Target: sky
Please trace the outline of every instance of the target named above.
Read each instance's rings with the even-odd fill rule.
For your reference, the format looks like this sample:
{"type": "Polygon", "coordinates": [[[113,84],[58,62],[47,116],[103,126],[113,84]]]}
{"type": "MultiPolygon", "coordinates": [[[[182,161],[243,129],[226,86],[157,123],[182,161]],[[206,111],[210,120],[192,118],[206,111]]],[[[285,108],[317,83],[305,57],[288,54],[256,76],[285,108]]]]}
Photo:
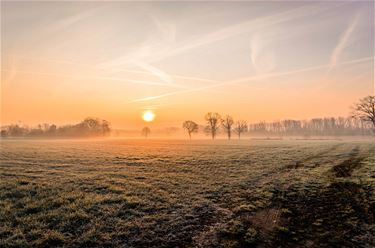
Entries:
{"type": "Polygon", "coordinates": [[[155,112],[154,126],[180,126],[185,119],[203,123],[206,112],[218,112],[223,115],[230,114],[235,119],[243,119],[250,122],[286,119],[304,119],[327,116],[348,116],[352,104],[360,98],[374,93],[374,1],[287,2],[283,1],[247,2],[31,2],[1,1],[1,124],[18,123],[33,125],[40,123],[64,124],[77,122],[90,115],[109,120],[116,129],[143,126],[142,113],[148,110],[155,112]]]}

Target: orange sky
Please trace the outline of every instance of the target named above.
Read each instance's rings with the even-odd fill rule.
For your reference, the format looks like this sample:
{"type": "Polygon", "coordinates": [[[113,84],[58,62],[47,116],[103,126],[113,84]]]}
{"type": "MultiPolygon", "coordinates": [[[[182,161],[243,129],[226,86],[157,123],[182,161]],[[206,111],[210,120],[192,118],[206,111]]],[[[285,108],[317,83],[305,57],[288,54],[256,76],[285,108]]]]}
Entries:
{"type": "Polygon", "coordinates": [[[89,115],[109,120],[116,129],[145,125],[141,117],[144,110],[152,110],[156,113],[155,126],[180,126],[183,120],[190,119],[202,124],[205,112],[217,112],[253,122],[261,120],[271,121],[287,118],[303,119],[322,116],[347,116],[350,110],[349,106],[359,98],[374,93],[374,2],[268,3],[179,3],[175,2],[153,3],[118,2],[109,3],[37,2],[21,3],[1,2],[2,38],[1,117],[2,125],[19,122],[33,125],[47,122],[61,124],[77,122],[89,115]]]}

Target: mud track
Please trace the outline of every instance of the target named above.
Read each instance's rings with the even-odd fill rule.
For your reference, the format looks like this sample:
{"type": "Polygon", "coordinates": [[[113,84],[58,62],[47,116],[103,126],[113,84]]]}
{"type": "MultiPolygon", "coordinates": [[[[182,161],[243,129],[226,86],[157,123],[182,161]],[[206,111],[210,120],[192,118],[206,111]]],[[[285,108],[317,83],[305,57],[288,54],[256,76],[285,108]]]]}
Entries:
{"type": "MultiPolygon", "coordinates": [[[[272,194],[269,205],[256,209],[244,209],[244,211],[237,212],[231,208],[239,203],[235,202],[227,202],[232,206],[228,209],[228,214],[223,216],[221,221],[216,223],[210,230],[213,243],[205,244],[205,247],[224,247],[236,244],[232,247],[375,247],[375,205],[373,191],[371,185],[349,181],[341,181],[342,177],[349,180],[355,170],[359,169],[366,158],[365,153],[361,153],[359,147],[354,147],[348,154],[340,154],[340,157],[346,160],[336,161],[329,155],[338,148],[338,145],[300,160],[293,164],[282,167],[264,177],[251,181],[246,184],[248,190],[244,189],[244,185],[238,187],[237,197],[243,199],[242,204],[249,203],[250,207],[254,202],[265,200],[255,197],[259,194],[251,194],[252,190],[270,190],[272,194]],[[293,183],[293,170],[301,167],[305,167],[306,163],[314,162],[317,158],[320,165],[332,166],[326,173],[328,184],[314,182],[301,185],[293,183]],[[281,184],[274,183],[281,178],[290,178],[291,183],[281,184]]],[[[313,163],[307,168],[316,168],[313,163]]]]}
{"type": "Polygon", "coordinates": [[[359,148],[357,147],[352,150],[352,151],[349,158],[341,163],[336,165],[332,167],[332,171],[336,177],[350,177],[355,169],[358,169],[361,165],[361,163],[364,159],[364,157],[359,156],[359,148]]]}

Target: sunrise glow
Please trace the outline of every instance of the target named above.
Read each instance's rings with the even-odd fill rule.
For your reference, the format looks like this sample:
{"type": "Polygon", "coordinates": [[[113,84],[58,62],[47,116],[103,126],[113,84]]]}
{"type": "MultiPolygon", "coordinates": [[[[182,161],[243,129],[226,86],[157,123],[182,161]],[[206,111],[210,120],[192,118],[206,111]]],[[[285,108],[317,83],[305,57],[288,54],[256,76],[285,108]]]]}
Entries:
{"type": "Polygon", "coordinates": [[[169,2],[161,4],[126,2],[103,3],[99,4],[85,2],[64,4],[55,2],[40,2],[26,3],[3,1],[2,6],[2,124],[20,122],[35,126],[41,122],[64,124],[78,121],[87,116],[96,116],[109,120],[113,127],[138,129],[141,122],[139,110],[150,108],[158,111],[157,125],[163,127],[180,126],[187,116],[192,119],[200,119],[207,111],[217,111],[230,114],[237,118],[255,122],[260,120],[271,121],[287,118],[307,119],[319,116],[346,115],[350,103],[374,91],[373,5],[369,2],[284,2],[270,4],[258,2],[225,2],[218,4],[199,2],[169,2]]]}
{"type": "Polygon", "coordinates": [[[0,247],[201,247],[214,248],[265,247],[375,247],[375,0],[301,0],[133,1],[0,0],[1,23],[0,132],[0,247]]]}
{"type": "Polygon", "coordinates": [[[155,114],[151,111],[145,111],[142,116],[142,119],[146,122],[152,122],[154,120],[155,116],[155,114]]]}

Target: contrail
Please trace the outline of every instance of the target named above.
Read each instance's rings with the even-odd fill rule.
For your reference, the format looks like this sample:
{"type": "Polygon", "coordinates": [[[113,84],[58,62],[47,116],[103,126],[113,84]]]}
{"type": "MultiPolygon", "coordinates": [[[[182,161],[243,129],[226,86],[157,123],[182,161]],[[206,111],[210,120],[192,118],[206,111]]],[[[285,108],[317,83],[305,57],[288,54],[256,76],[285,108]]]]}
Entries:
{"type": "Polygon", "coordinates": [[[170,75],[163,71],[149,64],[145,63],[141,61],[132,61],[132,63],[141,68],[149,72],[159,78],[163,81],[171,85],[175,85],[174,81],[173,80],[170,75]]]}
{"type": "Polygon", "coordinates": [[[347,45],[348,41],[354,30],[358,22],[359,16],[358,14],[357,14],[349,25],[345,31],[341,36],[339,40],[331,55],[329,71],[333,69],[336,65],[341,54],[343,50],[347,45]]]}
{"type": "MultiPolygon", "coordinates": [[[[208,78],[195,77],[187,76],[183,75],[169,74],[170,77],[176,79],[181,79],[194,81],[203,82],[211,83],[215,83],[219,82],[217,80],[207,79],[208,78]]],[[[121,70],[115,70],[118,72],[128,72],[140,74],[153,75],[150,73],[145,71],[135,70],[123,69],[119,69],[121,70]]]]}
{"type": "MultiPolygon", "coordinates": [[[[304,72],[312,71],[326,68],[330,66],[330,64],[326,64],[324,65],[320,65],[312,67],[305,68],[293,70],[285,72],[268,74],[261,75],[247,78],[240,79],[234,80],[236,81],[231,81],[231,83],[240,83],[245,82],[248,80],[265,79],[263,78],[277,77],[287,75],[304,72]]],[[[346,65],[359,63],[367,61],[374,60],[374,57],[364,57],[366,58],[362,58],[343,62],[338,64],[339,65],[346,65]]]]}
{"type": "MultiPolygon", "coordinates": [[[[171,92],[155,96],[146,97],[137,99],[130,101],[130,103],[136,102],[140,102],[158,99],[164,97],[181,94],[199,91],[210,89],[217,87],[234,84],[238,84],[250,81],[268,78],[277,77],[294,74],[298,73],[311,71],[318,70],[326,68],[330,66],[330,63],[325,65],[320,65],[312,67],[305,68],[278,73],[274,73],[266,74],[238,79],[232,81],[217,83],[217,84],[191,89],[171,92]]],[[[374,57],[367,57],[365,58],[357,59],[344,62],[337,64],[340,65],[346,65],[364,62],[367,61],[374,60],[374,57]]]]}
{"type": "Polygon", "coordinates": [[[69,16],[65,17],[53,22],[48,24],[43,27],[42,31],[45,32],[45,35],[39,36],[37,37],[38,39],[32,42],[31,46],[40,46],[42,42],[45,43],[57,34],[61,32],[63,30],[67,29],[75,24],[92,16],[102,7],[94,7],[96,8],[89,9],[85,11],[81,11],[69,16]]]}
{"type": "Polygon", "coordinates": [[[166,86],[179,88],[183,88],[185,87],[174,85],[170,85],[168,84],[141,80],[125,79],[113,77],[99,76],[89,76],[71,75],[54,73],[42,72],[29,71],[17,70],[13,70],[1,69],[1,71],[14,73],[29,74],[42,75],[49,76],[64,77],[82,79],[97,79],[104,80],[117,81],[135,84],[147,85],[160,86],[166,86]]]}
{"type": "MultiPolygon", "coordinates": [[[[105,72],[108,72],[103,68],[99,68],[94,65],[65,60],[56,59],[40,58],[33,58],[21,56],[16,55],[18,56],[13,56],[16,58],[20,60],[43,61],[52,63],[56,63],[72,65],[88,67],[95,69],[101,70],[105,72]]],[[[217,83],[217,81],[211,79],[186,76],[184,75],[168,74],[169,77],[173,79],[173,78],[178,79],[182,79],[194,81],[213,83],[217,83]]],[[[133,73],[146,75],[157,76],[156,75],[148,71],[143,70],[125,69],[120,69],[115,71],[118,72],[133,73]]],[[[183,88],[183,85],[179,87],[183,88]]]]}
{"type": "Polygon", "coordinates": [[[48,31],[57,32],[61,30],[69,27],[75,24],[80,21],[88,18],[94,15],[101,7],[94,7],[96,8],[89,9],[83,12],[78,12],[75,14],[61,19],[51,24],[46,26],[46,29],[48,29],[48,31]]]}
{"type": "Polygon", "coordinates": [[[299,7],[279,13],[264,17],[257,18],[227,27],[206,35],[194,41],[181,46],[175,49],[169,50],[167,54],[159,56],[159,58],[151,59],[151,62],[154,62],[162,60],[166,58],[180,54],[189,50],[223,40],[255,30],[278,24],[318,13],[324,9],[328,6],[320,5],[322,6],[305,6],[299,7]]]}
{"type": "MultiPolygon", "coordinates": [[[[149,63],[157,62],[170,57],[175,56],[190,50],[206,45],[223,40],[259,29],[300,18],[318,13],[327,9],[341,5],[341,4],[333,6],[322,5],[314,6],[311,5],[299,7],[279,13],[264,17],[260,17],[237,24],[226,27],[187,42],[182,43],[182,45],[162,51],[158,54],[150,53],[142,53],[140,58],[136,58],[149,63]],[[150,56],[147,58],[143,58],[143,56],[150,56]]],[[[112,67],[121,66],[124,62],[129,60],[129,55],[125,55],[102,64],[104,66],[108,66],[112,67]]],[[[153,51],[158,51],[162,50],[155,48],[149,50],[153,51]]]]}

